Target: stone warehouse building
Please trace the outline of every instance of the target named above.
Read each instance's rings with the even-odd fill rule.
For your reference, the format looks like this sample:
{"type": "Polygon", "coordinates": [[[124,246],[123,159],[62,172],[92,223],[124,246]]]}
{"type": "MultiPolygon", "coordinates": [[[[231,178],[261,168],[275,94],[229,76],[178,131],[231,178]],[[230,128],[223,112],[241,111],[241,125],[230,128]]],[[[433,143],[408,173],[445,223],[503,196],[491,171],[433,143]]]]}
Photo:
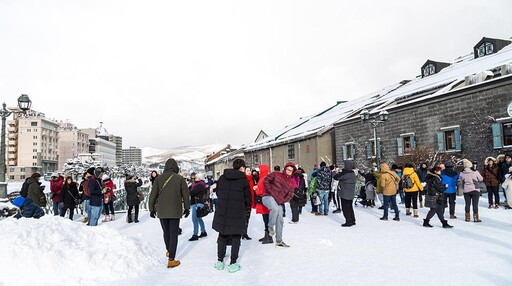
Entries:
{"type": "Polygon", "coordinates": [[[420,149],[429,150],[431,154],[436,153],[478,161],[482,165],[486,157],[512,151],[512,46],[509,40],[484,38],[473,47],[474,52],[450,62],[441,62],[429,60],[421,67],[421,75],[410,81],[403,81],[393,89],[389,89],[355,100],[360,103],[358,109],[354,109],[352,115],[339,120],[335,125],[336,162],[341,162],[346,159],[355,160],[360,168],[370,167],[377,157],[382,162],[391,162],[400,161],[403,157],[420,149]],[[374,150],[374,136],[371,128],[359,118],[362,110],[367,110],[373,118],[385,109],[389,114],[389,119],[377,125],[377,155],[374,150]]]}

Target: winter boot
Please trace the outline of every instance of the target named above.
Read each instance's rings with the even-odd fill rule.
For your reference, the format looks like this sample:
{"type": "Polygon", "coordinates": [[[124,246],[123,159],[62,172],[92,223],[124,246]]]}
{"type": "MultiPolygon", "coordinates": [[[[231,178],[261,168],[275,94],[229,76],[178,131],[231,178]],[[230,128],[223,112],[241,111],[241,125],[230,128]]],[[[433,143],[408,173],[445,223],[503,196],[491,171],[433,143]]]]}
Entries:
{"type": "Polygon", "coordinates": [[[200,238],[207,237],[207,233],[205,232],[201,232],[199,236],[197,237],[200,238]]]}
{"type": "Polygon", "coordinates": [[[173,260],[169,259],[168,262],[167,266],[168,268],[172,268],[176,267],[180,265],[180,261],[172,259],[173,260]]]}
{"type": "Polygon", "coordinates": [[[250,240],[253,239],[246,234],[243,234],[242,237],[242,239],[246,240],[250,240]]]}
{"type": "Polygon", "coordinates": [[[132,217],[131,214],[128,214],[127,218],[127,222],[130,223],[134,222],[132,221],[132,217]]]}
{"type": "Polygon", "coordinates": [[[193,235],[189,240],[190,241],[196,241],[200,238],[196,235],[193,235]]]}
{"type": "Polygon", "coordinates": [[[264,237],[263,237],[258,240],[259,242],[263,242],[266,238],[268,234],[268,231],[265,231],[264,237]]]}
{"type": "Polygon", "coordinates": [[[83,220],[83,223],[88,223],[89,218],[86,216],[85,216],[83,220]]]}
{"type": "Polygon", "coordinates": [[[110,215],[110,220],[113,221],[115,220],[115,215],[113,214],[110,215]]]}
{"type": "Polygon", "coordinates": [[[273,239],[268,232],[265,232],[265,236],[263,242],[262,240],[262,244],[269,244],[273,243],[273,239]]]}
{"type": "Polygon", "coordinates": [[[429,228],[433,227],[433,226],[429,224],[429,221],[431,220],[424,219],[423,227],[424,226],[425,227],[429,227],[429,228]]]}
{"type": "Polygon", "coordinates": [[[406,214],[407,216],[411,215],[410,208],[406,208],[406,214]]]}
{"type": "Polygon", "coordinates": [[[418,218],[419,217],[418,212],[418,211],[419,210],[415,209],[413,210],[414,214],[414,216],[413,214],[414,218],[418,218]]]}
{"type": "Polygon", "coordinates": [[[450,214],[450,219],[457,219],[457,216],[456,218],[455,214],[450,214]]]}
{"type": "Polygon", "coordinates": [[[473,214],[474,222],[481,222],[481,219],[480,221],[478,213],[475,213],[473,214]]]}
{"type": "Polygon", "coordinates": [[[470,213],[465,213],[465,221],[468,222],[470,221],[470,213]]]}
{"type": "Polygon", "coordinates": [[[442,220],[442,227],[445,228],[453,228],[453,226],[449,225],[445,219],[443,222],[442,220]]]}
{"type": "Polygon", "coordinates": [[[422,201],[420,201],[420,208],[423,208],[424,206],[422,201]]]}

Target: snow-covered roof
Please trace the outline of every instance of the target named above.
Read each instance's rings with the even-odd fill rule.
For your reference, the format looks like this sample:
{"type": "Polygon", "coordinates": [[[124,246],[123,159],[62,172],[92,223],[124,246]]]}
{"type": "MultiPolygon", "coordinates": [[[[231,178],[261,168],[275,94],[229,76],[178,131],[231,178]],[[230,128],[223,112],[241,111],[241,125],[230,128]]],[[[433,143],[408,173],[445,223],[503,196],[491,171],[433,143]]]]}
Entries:
{"type": "MultiPolygon", "coordinates": [[[[512,65],[512,43],[497,52],[493,54],[475,58],[473,52],[449,62],[451,64],[432,75],[423,77],[419,76],[411,80],[402,81],[356,99],[345,102],[339,102],[325,110],[315,114],[303,117],[260,141],[252,143],[247,146],[246,151],[253,151],[319,135],[333,128],[334,124],[359,117],[361,109],[368,109],[371,114],[376,114],[382,110],[410,104],[425,99],[443,95],[455,89],[468,88],[462,84],[467,76],[479,76],[492,78],[495,74],[492,70],[496,71],[504,65],[512,65]]],[[[499,78],[512,76],[512,68],[508,68],[510,74],[498,74],[499,78]]],[[[474,86],[481,83],[476,83],[469,86],[474,86]]]]}
{"type": "Polygon", "coordinates": [[[103,126],[103,122],[100,122],[100,126],[97,128],[96,129],[96,135],[99,136],[110,136],[110,134],[103,126]]]}
{"type": "Polygon", "coordinates": [[[244,157],[244,153],[245,147],[243,146],[233,151],[222,155],[216,158],[215,159],[205,163],[205,165],[212,165],[222,160],[229,160],[236,157],[244,157]]]}

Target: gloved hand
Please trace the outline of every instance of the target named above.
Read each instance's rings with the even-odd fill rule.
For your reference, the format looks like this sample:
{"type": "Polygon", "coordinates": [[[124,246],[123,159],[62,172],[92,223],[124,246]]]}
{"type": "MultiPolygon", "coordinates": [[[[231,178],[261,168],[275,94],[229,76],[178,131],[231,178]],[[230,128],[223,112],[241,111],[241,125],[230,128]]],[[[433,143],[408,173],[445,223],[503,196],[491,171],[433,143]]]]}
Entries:
{"type": "Polygon", "coordinates": [[[151,211],[150,214],[151,219],[152,218],[156,218],[156,211],[151,211]]]}
{"type": "Polygon", "coordinates": [[[189,209],[185,209],[183,213],[184,217],[187,218],[190,214],[190,210],[189,209]]]}

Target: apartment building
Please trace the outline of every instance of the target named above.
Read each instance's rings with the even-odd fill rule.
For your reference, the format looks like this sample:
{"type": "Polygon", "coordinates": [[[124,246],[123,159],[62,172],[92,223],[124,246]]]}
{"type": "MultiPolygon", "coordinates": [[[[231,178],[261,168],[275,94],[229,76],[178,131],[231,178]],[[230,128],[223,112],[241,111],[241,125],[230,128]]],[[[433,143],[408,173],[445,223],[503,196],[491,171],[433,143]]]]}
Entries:
{"type": "Polygon", "coordinates": [[[59,126],[58,141],[59,142],[58,149],[59,156],[58,167],[61,171],[66,162],[66,160],[76,158],[79,154],[88,153],[89,151],[89,136],[87,133],[80,131],[77,127],[70,123],[65,123],[61,122],[59,126]]]}

